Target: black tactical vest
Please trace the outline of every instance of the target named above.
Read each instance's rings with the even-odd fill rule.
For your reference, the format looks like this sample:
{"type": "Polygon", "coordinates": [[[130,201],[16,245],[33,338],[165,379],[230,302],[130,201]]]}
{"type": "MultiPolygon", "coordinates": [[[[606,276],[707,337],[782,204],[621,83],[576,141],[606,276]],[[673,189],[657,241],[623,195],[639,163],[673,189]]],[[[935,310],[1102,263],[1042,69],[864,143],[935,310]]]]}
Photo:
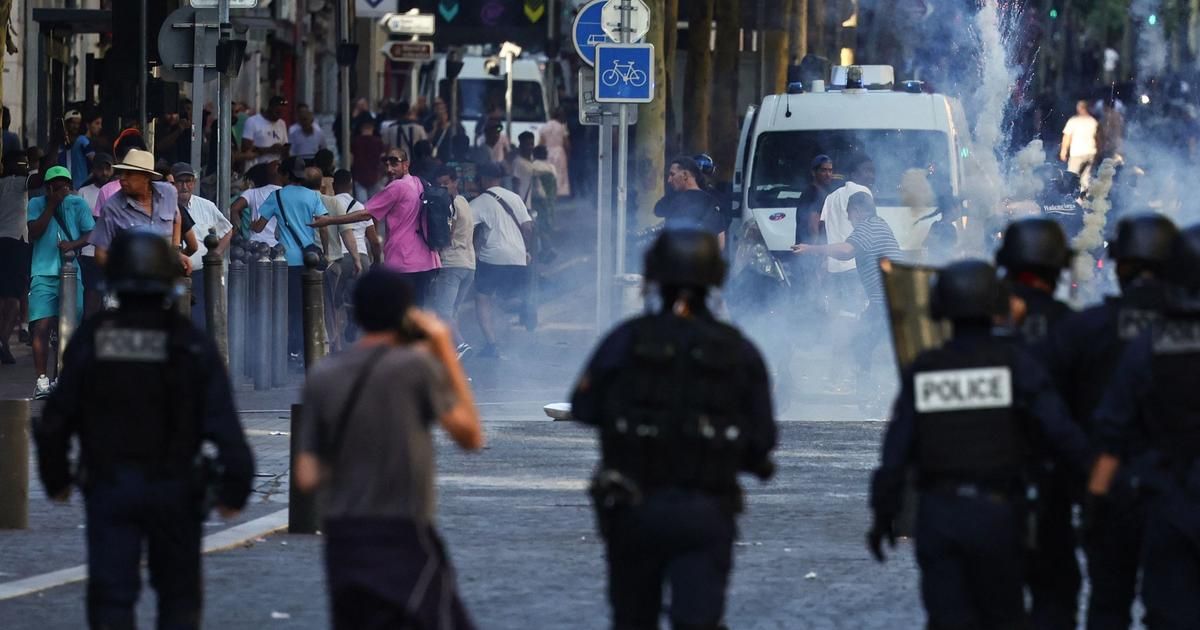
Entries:
{"type": "Polygon", "coordinates": [[[1037,290],[1022,284],[1015,284],[1012,292],[1025,301],[1027,310],[1026,315],[1019,328],[1018,333],[1024,343],[1029,346],[1034,346],[1044,341],[1055,324],[1070,312],[1070,308],[1043,291],[1037,290]]]}
{"type": "Polygon", "coordinates": [[[983,340],[968,354],[953,346],[929,352],[915,362],[912,374],[915,411],[917,469],[923,483],[946,480],[986,483],[1007,484],[1020,479],[1028,454],[1028,438],[1014,381],[1012,351],[1002,340],[983,340]]]}
{"type": "Polygon", "coordinates": [[[1152,349],[1152,391],[1144,417],[1152,447],[1180,464],[1200,457],[1200,388],[1197,377],[1200,366],[1200,317],[1165,319],[1151,334],[1152,349]]]}
{"type": "Polygon", "coordinates": [[[83,420],[81,430],[85,465],[90,475],[105,476],[117,465],[133,465],[157,476],[178,477],[189,473],[200,443],[198,388],[193,383],[209,376],[201,372],[202,348],[191,346],[192,332],[189,322],[172,312],[117,312],[98,313],[87,338],[77,340],[89,344],[89,351],[85,353],[81,384],[83,420]]]}
{"type": "Polygon", "coordinates": [[[741,334],[729,326],[708,319],[682,319],[666,313],[643,317],[635,321],[630,352],[604,402],[601,447],[604,464],[634,479],[646,490],[665,487],[691,488],[740,500],[737,478],[745,442],[744,392],[748,391],[741,334]]]}
{"type": "Polygon", "coordinates": [[[1095,334],[1085,337],[1077,336],[1073,341],[1087,346],[1076,349],[1078,360],[1073,373],[1067,376],[1072,381],[1064,384],[1063,394],[1075,420],[1085,427],[1089,427],[1093,413],[1108,390],[1109,383],[1129,343],[1137,339],[1159,321],[1161,304],[1148,308],[1138,301],[1121,298],[1110,298],[1093,312],[1088,312],[1087,317],[1098,317],[1102,319],[1101,325],[1094,330],[1095,334]]]}

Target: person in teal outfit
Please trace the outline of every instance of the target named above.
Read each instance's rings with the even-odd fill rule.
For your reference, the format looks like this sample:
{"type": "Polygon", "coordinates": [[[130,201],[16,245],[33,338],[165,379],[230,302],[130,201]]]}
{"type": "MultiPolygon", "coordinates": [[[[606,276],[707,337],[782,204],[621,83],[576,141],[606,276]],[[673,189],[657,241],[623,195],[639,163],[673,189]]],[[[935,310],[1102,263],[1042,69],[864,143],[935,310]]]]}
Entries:
{"type": "MultiPolygon", "coordinates": [[[[47,397],[52,387],[47,375],[50,333],[58,324],[61,282],[60,275],[63,256],[67,251],[77,251],[87,244],[87,239],[95,224],[91,209],[83,199],[73,193],[71,172],[64,167],[54,166],[45,173],[45,194],[31,199],[27,207],[28,230],[32,247],[31,276],[29,296],[29,319],[32,335],[32,345],[35,368],[37,375],[34,397],[40,399],[47,397]]],[[[76,317],[81,314],[83,303],[82,290],[84,284],[77,282],[79,312],[76,317]]]]}

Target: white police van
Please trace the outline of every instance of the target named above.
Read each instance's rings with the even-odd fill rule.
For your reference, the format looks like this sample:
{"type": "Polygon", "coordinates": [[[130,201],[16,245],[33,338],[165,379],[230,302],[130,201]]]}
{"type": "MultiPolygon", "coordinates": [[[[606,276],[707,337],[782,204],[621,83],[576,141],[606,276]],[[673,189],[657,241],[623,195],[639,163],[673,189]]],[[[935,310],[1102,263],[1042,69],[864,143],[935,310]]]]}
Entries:
{"type": "Polygon", "coordinates": [[[762,241],[738,243],[743,247],[761,244],[770,252],[786,252],[795,242],[797,204],[811,177],[810,163],[818,154],[832,157],[837,179],[845,178],[844,166],[851,155],[864,152],[876,165],[875,199],[879,214],[890,224],[903,250],[920,251],[933,219],[918,220],[932,208],[907,206],[900,189],[901,179],[909,169],[925,170],[932,191],[959,195],[963,159],[967,156],[965,117],[957,100],[943,95],[923,92],[919,83],[907,81],[901,90],[896,90],[891,66],[834,66],[828,89],[820,80],[793,93],[765,96],[760,106],[749,108],[741,131],[733,185],[735,213],[743,222],[753,222],[758,229],[734,231],[762,241]]]}
{"type": "MultiPolygon", "coordinates": [[[[496,65],[495,59],[479,54],[462,55],[462,68],[457,77],[459,120],[472,143],[481,132],[476,126],[489,112],[504,110],[507,82],[503,73],[503,64],[496,65]]],[[[529,131],[537,135],[540,127],[549,120],[551,98],[544,80],[545,59],[528,55],[516,59],[513,64],[513,98],[511,135],[514,145],[522,132],[529,131]]],[[[447,55],[439,54],[426,67],[423,93],[430,100],[441,97],[450,106],[452,80],[447,77],[447,55]]]]}

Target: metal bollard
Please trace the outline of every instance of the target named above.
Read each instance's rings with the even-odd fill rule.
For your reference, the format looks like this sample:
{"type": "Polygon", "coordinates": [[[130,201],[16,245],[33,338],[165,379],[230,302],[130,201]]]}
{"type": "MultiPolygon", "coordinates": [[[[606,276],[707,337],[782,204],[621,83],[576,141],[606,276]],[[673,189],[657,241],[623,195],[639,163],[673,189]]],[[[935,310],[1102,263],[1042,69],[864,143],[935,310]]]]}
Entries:
{"type": "Polygon", "coordinates": [[[305,268],[302,281],[304,350],[305,369],[311,369],[317,361],[327,354],[327,344],[324,319],[324,301],[323,272],[317,269],[319,258],[316,253],[310,252],[304,255],[305,268]]]}
{"type": "Polygon", "coordinates": [[[70,250],[64,254],[61,269],[57,351],[56,356],[56,374],[61,372],[61,366],[65,349],[76,327],[79,312],[78,289],[79,276],[76,261],[76,252],[70,250]]]}
{"type": "Polygon", "coordinates": [[[221,356],[227,367],[229,362],[228,337],[228,326],[226,302],[226,292],[223,256],[215,251],[221,241],[211,229],[204,241],[207,252],[203,257],[204,279],[204,299],[206,329],[216,345],[221,356]]]}
{"type": "Polygon", "coordinates": [[[176,304],[176,309],[180,315],[190,320],[192,295],[192,278],[189,276],[183,276],[178,280],[179,290],[179,295],[176,304]]]}
{"type": "Polygon", "coordinates": [[[298,404],[291,405],[290,436],[290,477],[288,505],[288,533],[293,534],[315,534],[319,525],[319,518],[315,493],[304,493],[299,490],[294,482],[295,478],[295,464],[299,449],[299,440],[302,405],[298,404]]]}
{"type": "Polygon", "coordinates": [[[231,262],[229,268],[227,311],[228,333],[228,365],[231,379],[235,384],[244,376],[246,357],[243,348],[246,342],[247,321],[246,317],[247,283],[247,268],[243,260],[245,253],[240,247],[233,247],[230,251],[231,262]]]}
{"type": "Polygon", "coordinates": [[[30,404],[28,399],[14,400],[0,400],[0,529],[28,529],[29,481],[30,404]]]}
{"type": "Polygon", "coordinates": [[[288,378],[289,340],[289,297],[288,265],[283,246],[280,245],[273,249],[274,257],[271,264],[273,281],[273,302],[270,355],[272,364],[271,382],[273,387],[284,387],[288,378]]]}
{"type": "Polygon", "coordinates": [[[272,295],[271,261],[264,253],[254,264],[256,292],[253,296],[256,314],[253,338],[250,345],[254,346],[252,370],[252,377],[255,390],[265,390],[271,387],[270,337],[271,333],[271,319],[270,315],[272,295]]]}
{"type": "Polygon", "coordinates": [[[245,374],[246,378],[252,378],[257,352],[257,348],[254,343],[249,342],[258,331],[257,321],[263,314],[257,310],[258,300],[258,275],[255,270],[257,261],[262,255],[262,250],[267,246],[260,242],[252,242],[247,249],[245,261],[247,270],[246,330],[248,334],[245,346],[245,374]]]}

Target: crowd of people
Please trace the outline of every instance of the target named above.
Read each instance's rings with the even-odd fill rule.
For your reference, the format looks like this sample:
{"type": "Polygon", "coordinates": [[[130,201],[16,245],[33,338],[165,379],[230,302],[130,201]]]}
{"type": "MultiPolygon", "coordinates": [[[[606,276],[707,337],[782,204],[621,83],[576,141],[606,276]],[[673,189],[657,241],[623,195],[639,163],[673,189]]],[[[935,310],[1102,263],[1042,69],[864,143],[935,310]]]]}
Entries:
{"type": "Polygon", "coordinates": [[[532,262],[554,258],[556,202],[571,193],[566,168],[567,129],[561,113],[536,135],[521,132],[514,148],[496,111],[477,122],[478,138],[468,138],[462,125],[453,126],[445,102],[386,103],[376,115],[361,98],[352,113],[350,151],[340,162],[334,152],[337,134],[323,130],[310,107],[275,96],[258,113],[235,103],[232,145],[232,200],[215,200],[215,119],[206,111],[202,129],[210,158],[192,165],[188,105],[152,121],[152,139],[134,124],[111,136],[93,107],[69,110],[62,119],[62,132],[45,152],[35,144],[23,150],[5,109],[5,143],[0,193],[0,257],[3,261],[0,312],[0,362],[13,362],[9,341],[14,333],[33,346],[37,376],[34,396],[45,397],[54,385],[46,363],[58,316],[58,288],[61,254],[74,251],[79,268],[81,317],[99,313],[103,304],[106,249],[116,233],[140,225],[160,233],[175,245],[181,269],[192,278],[193,320],[204,325],[204,238],[216,233],[218,254],[254,243],[282,247],[289,266],[289,353],[300,360],[300,279],[305,251],[316,250],[325,271],[328,333],[336,350],[355,336],[349,301],[355,277],[378,264],[402,273],[414,285],[414,300],[452,323],[460,355],[471,351],[456,323],[460,306],[473,299],[484,341],[479,357],[499,357],[496,310],[516,312],[525,326],[536,327],[536,298],[529,289],[532,262]],[[431,238],[443,218],[449,239],[431,238]]]}

